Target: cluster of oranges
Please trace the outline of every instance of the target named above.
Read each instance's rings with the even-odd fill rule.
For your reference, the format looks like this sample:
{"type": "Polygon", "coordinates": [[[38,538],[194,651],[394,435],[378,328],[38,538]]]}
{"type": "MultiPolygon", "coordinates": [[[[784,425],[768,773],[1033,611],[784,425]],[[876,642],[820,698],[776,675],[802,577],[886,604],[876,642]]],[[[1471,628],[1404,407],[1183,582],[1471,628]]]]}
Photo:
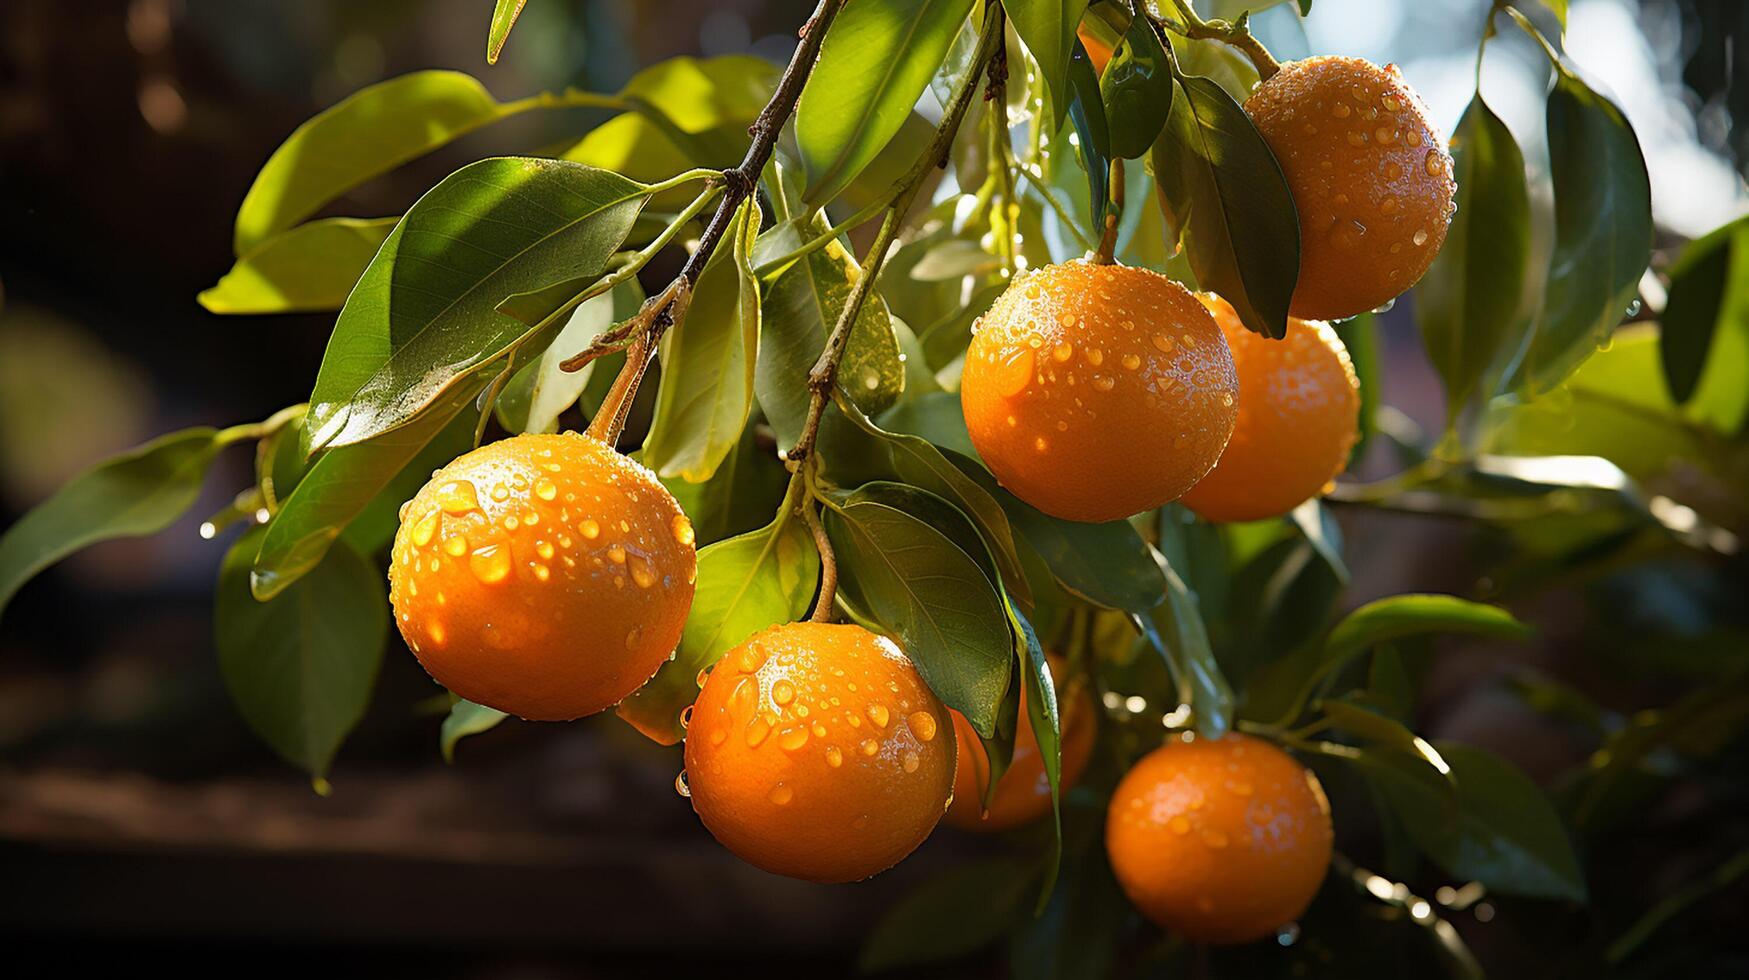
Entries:
{"type": "MultiPolygon", "coordinates": [[[[1453,194],[1448,156],[1400,75],[1354,59],[1322,58],[1285,65],[1244,106],[1277,155],[1297,200],[1303,260],[1284,340],[1248,333],[1228,303],[1146,270],[1075,260],[1020,277],[981,320],[966,356],[960,393],[967,425],[979,454],[1006,488],[1042,511],[1070,521],[1117,521],[1176,500],[1211,521],[1277,517],[1317,494],[1342,470],[1356,436],[1358,386],[1345,349],[1326,322],[1376,307],[1419,279],[1442,241],[1453,194]]],[[[468,453],[440,471],[404,508],[390,567],[391,598],[403,637],[432,676],[459,696],[529,719],[573,719],[614,705],[646,683],[677,646],[692,602],[697,564],[693,529],[673,497],[646,468],[586,435],[520,435],[468,453]]],[[[882,871],[915,850],[941,820],[969,830],[1005,830],[1041,819],[1052,809],[1044,758],[1023,709],[1012,762],[984,801],[991,768],[971,724],[940,702],[894,643],[859,626],[793,622],[757,632],[711,668],[690,711],[685,753],[688,795],[706,828],[743,859],[774,872],[821,882],[854,881],[882,871]]],[[[1218,739],[1176,738],[1133,765],[1109,801],[1105,845],[1120,885],[1147,916],[1193,940],[1218,943],[1254,940],[1301,913],[1321,883],[1332,852],[1329,810],[1315,777],[1272,744],[1237,734],[1218,739]]],[[[1097,710],[1088,682],[1051,659],[1061,711],[1061,788],[1079,781],[1094,751],[1097,710]]]]}

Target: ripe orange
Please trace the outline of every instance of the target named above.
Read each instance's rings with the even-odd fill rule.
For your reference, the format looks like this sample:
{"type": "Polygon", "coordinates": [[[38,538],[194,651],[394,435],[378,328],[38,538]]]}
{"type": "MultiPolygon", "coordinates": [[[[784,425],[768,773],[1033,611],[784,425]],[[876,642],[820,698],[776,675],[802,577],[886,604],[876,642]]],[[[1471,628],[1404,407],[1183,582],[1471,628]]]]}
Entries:
{"type": "Polygon", "coordinates": [[[974,447],[1002,484],[1032,506],[1060,518],[1087,522],[1121,519],[1175,499],[1209,471],[1230,437],[1237,411],[1238,379],[1224,338],[1207,310],[1180,284],[1147,269],[1073,261],[1045,267],[1017,278],[974,327],[961,382],[963,412],[974,447]]]}
{"type": "MultiPolygon", "coordinates": [[[[953,801],[944,820],[955,828],[976,831],[1002,831],[1038,820],[1050,812],[1051,797],[1043,760],[1027,711],[1024,689],[1011,764],[1001,777],[988,812],[983,811],[980,784],[988,780],[988,758],[972,724],[956,711],[952,712],[959,761],[954,784],[953,801]]],[[[1060,792],[1065,793],[1077,783],[1091,757],[1096,733],[1096,706],[1086,683],[1077,680],[1064,684],[1066,664],[1054,655],[1049,658],[1058,696],[1060,733],[1060,792]]]]}
{"type": "Polygon", "coordinates": [[[1445,141],[1429,121],[1427,107],[1393,64],[1383,68],[1362,59],[1327,55],[1288,63],[1250,95],[1243,106],[1282,167],[1296,205],[1301,234],[1301,264],[1290,312],[1304,318],[1342,319],[1380,306],[1411,287],[1425,272],[1443,244],[1454,207],[1455,183],[1445,141]]]}
{"type": "Polygon", "coordinates": [[[578,434],[546,435],[524,434],[476,449],[445,466],[404,506],[390,565],[390,596],[403,637],[431,676],[459,696],[530,720],[566,720],[597,712],[622,700],[650,678],[676,647],[693,598],[696,561],[692,527],[672,496],[648,470],[596,440],[578,434]]]}
{"type": "Polygon", "coordinates": [[[766,871],[818,882],[843,882],[864,879],[897,863],[928,837],[948,805],[954,780],[955,754],[949,715],[899,649],[890,641],[858,626],[801,622],[767,628],[724,656],[710,673],[691,711],[685,748],[686,779],[693,806],[706,828],[731,852],[766,871]]]}
{"type": "Polygon", "coordinates": [[[1109,805],[1105,840],[1113,870],[1127,896],[1147,918],[1193,942],[1222,944],[1246,942],[1263,937],[1302,914],[1322,883],[1332,855],[1332,830],[1328,803],[1316,776],[1274,745],[1249,736],[1230,734],[1218,740],[1171,741],[1139,761],[1120,782],[1109,805]]]}
{"type": "Polygon", "coordinates": [[[1240,381],[1238,420],[1231,439],[1215,468],[1180,499],[1184,505],[1212,522],[1256,520],[1281,515],[1324,490],[1344,468],[1358,435],[1359,383],[1346,348],[1328,323],[1290,318],[1285,338],[1273,341],[1244,329],[1232,307],[1216,294],[1198,294],[1216,318],[1231,348],[1240,381]]]}

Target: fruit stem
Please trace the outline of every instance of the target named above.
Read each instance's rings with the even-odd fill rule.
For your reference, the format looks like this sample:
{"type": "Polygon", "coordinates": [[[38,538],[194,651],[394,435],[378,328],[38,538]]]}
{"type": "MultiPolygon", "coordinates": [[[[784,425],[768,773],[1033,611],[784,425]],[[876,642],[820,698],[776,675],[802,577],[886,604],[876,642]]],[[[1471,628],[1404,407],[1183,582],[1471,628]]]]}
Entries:
{"type": "Polygon", "coordinates": [[[805,478],[807,490],[801,501],[800,507],[803,518],[814,539],[821,562],[821,571],[819,591],[815,606],[810,616],[812,622],[829,623],[833,620],[838,575],[834,550],[816,508],[815,490],[811,478],[805,478]]]}
{"type": "MultiPolygon", "coordinates": [[[[741,204],[756,191],[758,180],[773,152],[785,123],[793,114],[800,95],[814,67],[829,27],[847,0],[822,0],[800,31],[800,41],[773,94],[749,130],[753,138],[741,164],[721,173],[725,192],[698,243],[674,281],[660,295],[669,298],[656,310],[627,352],[627,360],[611,392],[620,396],[613,421],[604,428],[616,437],[624,422],[624,416],[657,350],[663,333],[684,318],[685,302],[711,256],[730,227],[741,204]]],[[[590,427],[591,435],[608,413],[606,404],[590,427]]]]}
{"type": "Polygon", "coordinates": [[[1124,159],[1114,157],[1109,166],[1110,206],[1106,211],[1104,227],[1094,260],[1096,264],[1108,265],[1113,264],[1118,228],[1125,202],[1125,180],[1124,159]]]}
{"type": "Polygon", "coordinates": [[[904,177],[895,186],[878,233],[862,259],[859,274],[820,355],[808,376],[810,400],[806,421],[794,447],[785,456],[793,472],[812,453],[822,415],[833,391],[838,366],[848,345],[850,333],[896,239],[904,217],[919,193],[925,177],[937,167],[944,166],[955,135],[979,87],[980,78],[991,62],[1005,29],[1003,7],[997,2],[988,5],[979,45],[966,77],[947,108],[929,144],[904,177]]]}
{"type": "Polygon", "coordinates": [[[1173,0],[1173,4],[1181,23],[1154,17],[1154,21],[1189,38],[1216,40],[1236,48],[1252,62],[1262,80],[1266,81],[1279,71],[1280,65],[1269,52],[1248,30],[1248,13],[1231,22],[1219,19],[1203,19],[1196,12],[1188,0],[1173,0]]]}

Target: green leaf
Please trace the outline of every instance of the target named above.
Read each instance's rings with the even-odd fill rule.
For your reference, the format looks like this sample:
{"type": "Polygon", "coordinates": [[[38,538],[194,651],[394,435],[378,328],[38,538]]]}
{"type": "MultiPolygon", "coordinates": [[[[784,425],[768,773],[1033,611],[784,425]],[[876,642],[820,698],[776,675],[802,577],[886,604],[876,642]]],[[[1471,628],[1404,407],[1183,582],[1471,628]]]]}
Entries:
{"type": "Polygon", "coordinates": [[[494,158],[461,168],[419,199],[388,238],[349,297],[332,334],[312,393],[306,429],[311,449],[351,445],[406,424],[431,407],[452,384],[503,356],[536,330],[496,311],[496,306],[508,296],[572,277],[596,275],[623,241],[649,193],[646,186],[613,173],[567,162],[529,158],[494,158]]]}
{"type": "Polygon", "coordinates": [[[258,527],[237,541],[227,554],[217,582],[214,627],[220,667],[231,695],[251,728],[287,760],[322,779],[343,739],[364,715],[382,658],[391,618],[381,570],[344,545],[330,550],[317,567],[268,602],[257,601],[251,593],[251,566],[265,531],[258,527]]]}
{"type": "Polygon", "coordinates": [[[986,858],[954,866],[930,877],[894,905],[870,931],[858,959],[858,968],[866,974],[897,970],[961,958],[991,945],[1015,925],[1021,914],[1021,905],[1032,874],[1011,857],[986,858]]]}
{"type": "MultiPolygon", "coordinates": [[[[976,530],[964,522],[948,533],[874,495],[856,494],[826,512],[826,524],[841,568],[840,598],[895,639],[936,695],[967,718],[980,735],[991,739],[997,732],[997,710],[1008,689],[1015,654],[1006,610],[998,593],[975,558],[955,542],[978,538],[976,530]]],[[[952,506],[936,498],[942,508],[952,511],[952,506]]]]}
{"type": "Polygon", "coordinates": [[[768,527],[701,548],[693,602],[676,656],[664,663],[652,679],[617,707],[618,715],[657,743],[673,744],[685,737],[681,713],[698,698],[700,673],[754,633],[769,626],[796,621],[807,613],[819,577],[819,556],[803,524],[786,508],[768,527]]]}
{"type": "Polygon", "coordinates": [[[1569,0],[1542,0],[1543,5],[1553,12],[1563,31],[1567,28],[1569,0]]]}
{"type": "Polygon", "coordinates": [[[1648,174],[1637,138],[1619,108],[1566,71],[1560,69],[1548,100],[1547,124],[1555,213],[1555,241],[1548,272],[1546,298],[1518,371],[1518,384],[1533,395],[1549,391],[1607,341],[1635,297],[1639,281],[1649,262],[1653,231],[1648,174]]]}
{"type": "Polygon", "coordinates": [[[1364,706],[1346,700],[1325,700],[1319,706],[1326,719],[1337,728],[1381,748],[1395,753],[1427,770],[1418,777],[1444,783],[1444,789],[1455,805],[1455,783],[1450,766],[1436,748],[1397,720],[1364,706]]]}
{"type": "Polygon", "coordinates": [[[1369,312],[1332,325],[1350,356],[1360,386],[1360,405],[1358,415],[1359,437],[1351,450],[1347,468],[1352,469],[1364,458],[1373,436],[1378,431],[1378,412],[1382,401],[1380,395],[1382,345],[1376,315],[1369,312]]]}
{"type": "Polygon", "coordinates": [[[662,481],[691,520],[697,544],[702,546],[760,528],[770,521],[772,513],[780,507],[790,476],[775,453],[760,445],[755,426],[746,426],[736,446],[707,482],[692,483],[680,478],[670,478],[662,481]]]}
{"type": "Polygon", "coordinates": [[[1186,250],[1200,288],[1217,292],[1231,303],[1247,329],[1276,339],[1285,335],[1288,308],[1299,272],[1299,227],[1293,199],[1277,161],[1238,103],[1211,78],[1184,74],[1165,127],[1149,158],[1159,186],[1159,200],[1172,235],[1186,250]]]}
{"type": "MultiPolygon", "coordinates": [[[[1081,161],[1088,183],[1091,220],[1088,231],[1096,238],[1105,226],[1105,214],[1110,204],[1110,162],[1112,155],[1112,141],[1103,103],[1099,78],[1083,45],[1076,39],[1068,70],[1070,94],[1068,112],[1078,138],[1074,154],[1081,161]]],[[[1056,166],[1065,167],[1066,161],[1059,159],[1056,166]]]]}
{"type": "Polygon", "coordinates": [[[45,501],[28,512],[0,537],[0,613],[24,584],[41,571],[78,550],[108,539],[152,535],[170,526],[196,501],[209,466],[224,444],[217,429],[199,427],[170,434],[109,459],[75,476],[45,501]]]}
{"type": "Polygon", "coordinates": [[[257,598],[267,601],[316,566],[343,531],[357,551],[373,551],[391,538],[398,523],[398,508],[428,480],[432,472],[472,447],[478,414],[467,407],[483,387],[483,383],[450,395],[442,410],[428,413],[413,424],[364,443],[327,451],[318,458],[267,526],[254,567],[252,588],[257,598]]]}
{"type": "MultiPolygon", "coordinates": [[[[1737,219],[1688,244],[1669,270],[1670,284],[1668,300],[1660,322],[1660,353],[1664,376],[1675,403],[1687,403],[1696,396],[1708,366],[1710,352],[1727,353],[1731,338],[1741,350],[1744,336],[1749,336],[1749,283],[1749,219],[1737,219]]],[[[1741,412],[1734,417],[1716,418],[1719,430],[1733,433],[1741,422],[1741,412]]]]}
{"type": "Polygon", "coordinates": [[[488,64],[496,64],[511,30],[525,7],[527,0],[497,0],[490,22],[486,58],[488,64]]]}
{"type": "Polygon", "coordinates": [[[838,195],[877,155],[902,126],[965,22],[974,0],[888,0],[878,3],[850,3],[835,19],[797,105],[795,133],[811,181],[804,197],[810,204],[823,205],[838,195]]]}
{"type": "Polygon", "coordinates": [[[1461,879],[1475,879],[1496,892],[1585,902],[1585,880],[1569,838],[1547,798],[1527,776],[1504,760],[1473,746],[1441,741],[1435,748],[1448,763],[1457,788],[1457,811],[1451,815],[1444,797],[1420,781],[1384,775],[1375,780],[1418,848],[1449,873],[1461,879]]]}
{"type": "Polygon", "coordinates": [[[390,79],[357,92],[299,126],[265,163],[246,195],[236,217],[234,250],[244,256],[274,235],[292,227],[346,191],[505,115],[505,109],[471,76],[455,71],[422,71],[390,79]]]}
{"type": "Polygon", "coordinates": [[[1504,343],[1521,335],[1521,297],[1530,255],[1530,202],[1523,155],[1506,124],[1494,114],[1478,92],[1464,114],[1452,139],[1457,210],[1438,258],[1416,286],[1415,314],[1429,357],[1445,383],[1448,427],[1456,425],[1458,414],[1501,353],[1504,343]]]}
{"type": "MultiPolygon", "coordinates": [[[[885,431],[857,412],[846,412],[847,416],[857,427],[883,444],[889,454],[891,472],[903,481],[928,492],[951,504],[976,527],[1004,587],[1030,605],[1031,595],[1017,555],[1010,523],[1005,511],[992,494],[993,477],[980,481],[950,459],[948,453],[918,436],[885,431]]],[[[976,549],[968,552],[977,557],[976,549]]]]}
{"type": "Polygon", "coordinates": [[[1015,530],[1038,552],[1064,590],[1102,607],[1142,613],[1160,604],[1167,589],[1165,578],[1138,532],[1126,521],[1091,523],[1064,521],[1045,514],[1003,489],[983,465],[949,449],[942,453],[1001,506],[1015,530]]]}
{"type": "Polygon", "coordinates": [[[399,219],[391,218],[329,218],[308,222],[270,237],[245,253],[215,285],[201,292],[197,298],[202,307],[214,314],[230,315],[338,310],[370,261],[399,219]]]}
{"type": "MultiPolygon", "coordinates": [[[[808,377],[844,307],[861,270],[841,244],[835,240],[793,263],[768,286],[762,300],[768,313],[765,337],[759,349],[755,382],[760,406],[775,431],[780,450],[792,448],[804,425],[810,400],[808,377]]],[[[837,377],[838,386],[865,414],[874,415],[891,406],[905,388],[905,370],[887,306],[878,294],[869,295],[853,324],[837,377]]],[[[803,229],[786,222],[760,238],[754,257],[768,260],[803,245],[803,229]]],[[[808,238],[825,228],[823,222],[806,228],[808,238]]]]}
{"type": "Polygon", "coordinates": [[[1158,550],[1149,549],[1167,584],[1166,601],[1145,612],[1130,612],[1130,619],[1145,640],[1165,661],[1173,677],[1180,702],[1191,706],[1197,733],[1216,739],[1231,729],[1234,704],[1233,692],[1215,659],[1196,597],[1158,550]]]}
{"type": "Polygon", "coordinates": [[[1145,16],[1134,17],[1105,68],[1099,83],[1101,100],[1110,134],[1110,150],[1114,156],[1127,159],[1139,158],[1148,152],[1165,124],[1172,105],[1174,84],[1166,53],[1145,16]]]}
{"type": "Polygon", "coordinates": [[[1007,608],[1016,639],[1022,674],[1023,698],[1049,788],[1052,806],[1052,841],[1046,860],[1045,876],[1040,894],[1038,911],[1042,912],[1053,890],[1059,873],[1063,842],[1061,811],[1061,723],[1055,683],[1043,649],[1030,622],[1009,602],[1007,608]]]}
{"type": "Polygon", "coordinates": [[[1013,0],[1004,5],[1015,31],[1038,66],[1045,84],[1051,111],[1051,127],[1053,131],[1061,127],[1068,103],[1067,76],[1073,49],[1077,43],[1077,30],[1088,5],[1087,0],[1013,0]]]}
{"type": "Polygon", "coordinates": [[[750,196],[738,209],[725,236],[701,273],[685,318],[662,341],[662,379],[650,432],[644,445],[644,462],[661,476],[700,482],[709,479],[736,444],[752,407],[761,318],[758,282],[751,268],[751,251],[760,221],[758,199],[750,196]]]}
{"type": "Polygon", "coordinates": [[[558,432],[559,416],[577,402],[593,376],[598,362],[593,360],[574,373],[561,370],[561,363],[589,345],[603,331],[635,314],[644,300],[644,292],[635,277],[618,284],[609,292],[592,297],[575,306],[563,327],[539,357],[519,369],[500,394],[494,407],[499,421],[511,432],[558,432]]]}
{"type": "Polygon", "coordinates": [[[453,763],[456,746],[462,738],[491,730],[510,716],[507,713],[462,699],[457,698],[441,726],[440,745],[444,760],[453,763]]]}

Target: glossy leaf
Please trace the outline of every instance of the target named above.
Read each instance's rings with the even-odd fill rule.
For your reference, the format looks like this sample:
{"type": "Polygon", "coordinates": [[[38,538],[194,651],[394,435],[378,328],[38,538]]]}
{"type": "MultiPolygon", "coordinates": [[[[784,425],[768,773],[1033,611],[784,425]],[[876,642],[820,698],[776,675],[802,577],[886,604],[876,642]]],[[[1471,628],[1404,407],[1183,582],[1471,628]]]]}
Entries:
{"type": "Polygon", "coordinates": [[[221,568],[215,599],[214,629],[220,667],[232,697],[250,727],[288,761],[323,778],[341,742],[364,715],[381,661],[391,618],[381,570],[344,545],[331,549],[316,568],[269,601],[260,602],[251,593],[251,567],[264,531],[258,527],[232,545],[221,568]]]}
{"type": "Polygon", "coordinates": [[[1013,0],[1003,4],[1015,31],[1037,64],[1046,86],[1053,130],[1061,127],[1069,99],[1067,78],[1072,52],[1077,43],[1077,28],[1088,5],[1087,0],[1013,0]]]}
{"type": "Polygon", "coordinates": [[[1106,608],[1142,613],[1160,604],[1167,590],[1165,577],[1142,538],[1127,521],[1088,523],[1065,521],[1047,515],[1004,490],[979,462],[948,450],[943,454],[1000,505],[1016,531],[1036,550],[1064,589],[1083,599],[1106,608]]]}
{"type": "Polygon", "coordinates": [[[821,53],[801,95],[796,112],[795,134],[810,180],[805,197],[810,204],[823,205],[837,196],[877,155],[902,126],[966,21],[974,0],[889,0],[879,3],[850,3],[837,15],[823,43],[821,53]]]}
{"type": "Polygon", "coordinates": [[[1159,187],[1159,200],[1174,239],[1184,247],[1200,287],[1218,293],[1231,302],[1247,329],[1276,339],[1285,335],[1288,307],[1299,271],[1299,228],[1292,196],[1275,158],[1238,103],[1215,82],[1202,76],[1182,75],[1167,123],[1150,156],[1159,187]]]}
{"type": "Polygon", "coordinates": [[[594,375],[598,362],[592,361],[576,372],[564,372],[559,364],[588,346],[602,331],[635,315],[645,296],[636,278],[629,279],[607,292],[581,302],[569,315],[564,325],[542,354],[517,371],[499,396],[495,406],[499,420],[512,432],[556,433],[560,415],[576,403],[594,375]]]}
{"type": "Polygon", "coordinates": [[[202,427],[175,432],[111,458],[75,476],[50,497],[25,514],[0,537],[0,613],[24,584],[44,569],[79,550],[105,540],[154,534],[168,528],[194,504],[212,461],[222,447],[217,429],[202,427]]]}
{"type": "Polygon", "coordinates": [[[1402,723],[1386,715],[1349,701],[1327,700],[1318,705],[1326,719],[1337,728],[1378,747],[1398,754],[1405,759],[1422,765],[1427,771],[1414,778],[1444,783],[1443,791],[1450,795],[1455,785],[1450,765],[1433,745],[1414,733],[1402,723]]]}
{"type": "Polygon", "coordinates": [[[1111,155],[1133,160],[1147,153],[1164,126],[1170,111],[1175,87],[1166,54],[1147,18],[1138,16],[1133,19],[1102,73],[1099,88],[1109,133],[1111,155]]]}
{"type": "MultiPolygon", "coordinates": [[[[1068,111],[1078,139],[1073,156],[1078,156],[1086,173],[1089,195],[1091,222],[1088,231],[1096,237],[1105,226],[1105,214],[1110,204],[1110,161],[1112,157],[1112,139],[1102,99],[1099,78],[1083,45],[1078,39],[1074,44],[1068,71],[1070,98],[1068,111]]],[[[1066,159],[1056,159],[1056,166],[1060,168],[1067,166],[1066,159]]],[[[1059,146],[1054,156],[1063,152],[1059,146]]]]}
{"type": "Polygon", "coordinates": [[[789,474],[768,445],[761,446],[755,425],[744,428],[740,440],[709,480],[697,484],[673,477],[662,481],[691,520],[698,545],[702,546],[764,527],[779,507],[789,482],[789,474]]]}
{"type": "Polygon", "coordinates": [[[1550,390],[1608,340],[1637,294],[1638,283],[1649,261],[1653,229],[1648,175],[1638,140],[1618,106],[1562,69],[1548,98],[1547,124],[1555,214],[1555,238],[1543,306],[1518,372],[1519,385],[1535,395],[1550,390]]]}
{"type": "MultiPolygon", "coordinates": [[[[758,353],[755,383],[760,406],[775,432],[780,450],[792,448],[804,425],[810,400],[808,377],[844,309],[860,269],[841,244],[834,241],[789,265],[765,290],[762,301],[766,311],[766,332],[758,353]]],[[[905,371],[887,306],[879,294],[870,294],[857,314],[838,373],[838,386],[863,412],[873,415],[891,406],[904,389],[905,371]]],[[[803,245],[803,231],[788,223],[760,238],[755,258],[770,259],[803,245]]],[[[806,234],[810,237],[824,227],[810,227],[806,234]]]]}
{"type": "Polygon", "coordinates": [[[311,396],[306,428],[311,448],[348,446],[407,424],[439,401],[450,386],[506,353],[533,329],[495,309],[505,297],[578,276],[596,276],[627,235],[648,194],[646,186],[609,172],[567,162],[529,158],[494,158],[465,166],[422,196],[388,238],[353,291],[338,319],[311,396]]]}
{"type": "Polygon", "coordinates": [[[1452,139],[1457,209],[1438,257],[1416,287],[1415,314],[1429,357],[1445,384],[1448,427],[1456,424],[1458,414],[1501,353],[1504,343],[1521,335],[1521,296],[1530,257],[1530,202],[1523,157],[1509,129],[1477,94],[1464,114],[1452,139]]]}
{"type": "Polygon", "coordinates": [[[451,394],[442,410],[428,413],[415,423],[364,443],[326,451],[316,460],[269,523],[255,562],[252,588],[258,599],[268,600],[318,564],[343,531],[360,551],[373,549],[388,541],[398,523],[397,509],[429,479],[431,472],[472,447],[477,415],[468,406],[484,386],[483,382],[451,394]]]}
{"type": "Polygon", "coordinates": [[[962,958],[992,944],[1020,920],[1025,893],[1032,876],[1025,867],[1009,857],[982,859],[959,864],[924,879],[920,885],[896,903],[870,930],[857,962],[864,974],[891,971],[962,958]]]}
{"type": "Polygon", "coordinates": [[[1030,622],[1009,603],[1007,608],[1014,631],[1021,668],[1024,702],[1051,797],[1052,836],[1039,903],[1040,912],[1053,889],[1058,875],[1062,849],[1061,794],[1061,721],[1054,677],[1040,642],[1030,622]]]}
{"type": "Polygon", "coordinates": [[[445,761],[453,763],[456,747],[462,738],[483,733],[494,728],[510,716],[505,712],[457,698],[442,724],[440,734],[440,747],[445,761]]]}
{"type": "MultiPolygon", "coordinates": [[[[937,697],[966,716],[980,735],[989,738],[996,735],[998,708],[1008,690],[1015,657],[1005,606],[978,562],[943,531],[883,500],[852,495],[841,505],[827,510],[826,521],[840,567],[842,600],[868,617],[897,641],[937,697]]],[[[976,530],[965,524],[956,531],[959,540],[976,539],[976,530]]]]}
{"type": "Polygon", "coordinates": [[[1517,768],[1480,748],[1452,742],[1439,742],[1436,749],[1449,764],[1457,789],[1457,813],[1449,813],[1446,800],[1419,781],[1385,775],[1374,779],[1418,847],[1452,876],[1480,881],[1496,892],[1585,901],[1586,885],[1568,834],[1542,791],[1517,768]]]}
{"type": "Polygon", "coordinates": [[[329,218],[308,222],[272,236],[236,260],[232,268],[213,286],[199,293],[197,300],[208,312],[224,315],[322,311],[339,309],[370,261],[399,219],[329,218]]]}
{"type": "Polygon", "coordinates": [[[434,70],[406,74],[362,89],[299,126],[265,163],[246,195],[237,215],[234,244],[237,255],[245,255],[274,235],[294,226],[342,193],[503,116],[504,109],[475,78],[460,72],[434,70]]]}
{"type": "Polygon", "coordinates": [[[496,64],[511,30],[525,7],[527,0],[496,0],[489,27],[486,59],[489,64],[496,64]]]}
{"type": "Polygon", "coordinates": [[[750,197],[739,207],[725,236],[703,269],[685,318],[662,339],[662,380],[651,429],[644,446],[644,462],[660,475],[700,482],[709,479],[738,441],[752,406],[761,317],[758,282],[751,268],[751,251],[761,218],[757,198],[750,197]]]}
{"type": "Polygon", "coordinates": [[[801,520],[787,512],[763,529],[709,545],[699,551],[697,580],[693,603],[676,656],[661,666],[654,678],[618,706],[619,716],[660,744],[675,744],[685,736],[680,713],[698,697],[700,673],[757,631],[773,625],[795,621],[805,616],[815,593],[819,574],[819,557],[801,520]]]}
{"type": "Polygon", "coordinates": [[[1191,706],[1197,732],[1205,737],[1218,738],[1230,729],[1233,719],[1234,697],[1230,686],[1215,659],[1197,599],[1159,551],[1150,549],[1159,571],[1166,579],[1166,601],[1148,611],[1130,613],[1130,619],[1145,640],[1165,661],[1173,677],[1180,702],[1191,706]]]}
{"type": "MultiPolygon", "coordinates": [[[[1701,384],[1717,336],[1741,338],[1749,334],[1749,219],[1737,219],[1688,244],[1669,270],[1670,285],[1667,304],[1660,320],[1660,353],[1664,376],[1673,400],[1679,404],[1692,400],[1701,384]]],[[[1734,431],[1733,420],[1725,420],[1722,431],[1734,431]]],[[[1723,340],[1717,345],[1721,351],[1728,349],[1723,340]]]]}

